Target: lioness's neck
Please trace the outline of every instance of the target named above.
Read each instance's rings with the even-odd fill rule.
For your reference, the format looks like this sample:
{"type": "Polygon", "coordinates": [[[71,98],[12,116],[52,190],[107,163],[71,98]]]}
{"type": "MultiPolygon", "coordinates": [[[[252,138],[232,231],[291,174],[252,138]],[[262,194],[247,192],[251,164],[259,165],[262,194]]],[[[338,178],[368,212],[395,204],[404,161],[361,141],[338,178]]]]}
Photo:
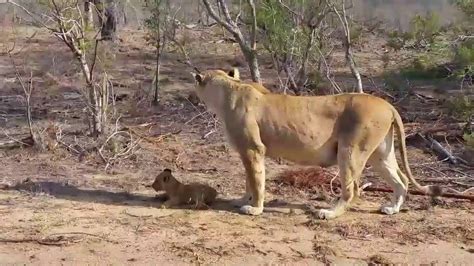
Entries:
{"type": "Polygon", "coordinates": [[[216,78],[207,86],[213,87],[209,92],[203,99],[207,106],[211,111],[215,113],[219,116],[221,116],[225,108],[227,108],[229,104],[232,100],[235,100],[236,96],[234,93],[238,90],[238,84],[232,81],[220,78],[216,78]]]}

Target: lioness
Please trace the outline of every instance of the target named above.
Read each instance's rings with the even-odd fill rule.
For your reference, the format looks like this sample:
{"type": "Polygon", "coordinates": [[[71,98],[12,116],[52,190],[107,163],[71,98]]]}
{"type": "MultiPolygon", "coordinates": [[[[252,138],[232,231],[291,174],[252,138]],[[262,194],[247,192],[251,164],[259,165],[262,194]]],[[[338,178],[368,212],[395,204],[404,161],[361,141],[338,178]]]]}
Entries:
{"type": "Polygon", "coordinates": [[[193,203],[197,207],[202,208],[212,204],[217,196],[217,191],[213,188],[209,186],[203,184],[195,183],[188,184],[184,184],[178,181],[172,174],[171,169],[164,169],[155,179],[152,185],[153,189],[158,192],[164,190],[169,199],[164,202],[162,206],[166,207],[170,207],[179,205],[184,204],[189,204],[193,203]]]}
{"type": "Polygon", "coordinates": [[[252,85],[242,82],[231,73],[227,73],[221,70],[209,70],[199,74],[193,73],[197,95],[211,111],[215,113],[223,123],[229,142],[239,154],[246,170],[246,194],[242,199],[244,204],[240,209],[244,214],[257,215],[263,213],[264,201],[265,177],[264,156],[280,157],[299,164],[327,167],[337,164],[340,170],[342,196],[333,208],[319,210],[318,215],[321,219],[329,219],[337,217],[344,213],[354,196],[354,188],[367,162],[390,184],[394,191],[392,203],[381,207],[381,212],[388,214],[398,213],[407,193],[409,181],[413,182],[417,189],[426,194],[435,194],[435,187],[419,185],[413,177],[408,164],[403,124],[400,116],[394,107],[383,99],[367,94],[352,93],[324,96],[294,96],[266,93],[252,85]],[[398,134],[402,162],[408,177],[400,170],[395,156],[394,131],[398,134]]]}

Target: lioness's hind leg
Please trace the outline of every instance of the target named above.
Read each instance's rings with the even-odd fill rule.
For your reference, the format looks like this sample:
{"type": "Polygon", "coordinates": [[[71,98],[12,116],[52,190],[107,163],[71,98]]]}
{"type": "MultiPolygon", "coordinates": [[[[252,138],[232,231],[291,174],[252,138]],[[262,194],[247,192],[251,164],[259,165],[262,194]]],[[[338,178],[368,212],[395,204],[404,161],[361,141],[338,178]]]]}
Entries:
{"type": "Polygon", "coordinates": [[[368,163],[373,166],[374,170],[380,174],[389,184],[393,188],[393,192],[391,204],[383,205],[380,210],[383,213],[390,215],[398,213],[406,197],[408,184],[408,181],[406,177],[401,171],[397,163],[395,153],[393,142],[393,135],[389,134],[384,141],[376,150],[370,158],[368,163]]]}
{"type": "Polygon", "coordinates": [[[341,189],[342,193],[341,197],[333,208],[329,209],[321,209],[318,215],[320,219],[332,219],[337,217],[343,214],[350,203],[354,199],[354,194],[355,182],[357,182],[361,175],[368,157],[351,146],[343,148],[339,148],[338,153],[338,163],[340,171],[339,170],[341,181],[341,189]]]}

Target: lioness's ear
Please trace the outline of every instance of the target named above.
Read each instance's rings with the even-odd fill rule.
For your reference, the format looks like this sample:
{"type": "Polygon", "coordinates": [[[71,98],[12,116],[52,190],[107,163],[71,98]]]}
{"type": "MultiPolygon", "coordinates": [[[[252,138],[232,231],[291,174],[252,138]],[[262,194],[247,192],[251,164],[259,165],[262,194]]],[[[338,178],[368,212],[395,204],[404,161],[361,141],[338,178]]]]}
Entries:
{"type": "Polygon", "coordinates": [[[204,79],[203,75],[197,73],[191,72],[190,72],[193,77],[198,84],[201,84],[202,83],[204,79]]]}
{"type": "Polygon", "coordinates": [[[228,74],[229,76],[234,78],[238,80],[240,80],[240,74],[238,68],[234,68],[228,72],[228,74]]]}
{"type": "Polygon", "coordinates": [[[169,181],[170,177],[169,175],[166,175],[163,179],[164,182],[167,183],[169,181]]]}

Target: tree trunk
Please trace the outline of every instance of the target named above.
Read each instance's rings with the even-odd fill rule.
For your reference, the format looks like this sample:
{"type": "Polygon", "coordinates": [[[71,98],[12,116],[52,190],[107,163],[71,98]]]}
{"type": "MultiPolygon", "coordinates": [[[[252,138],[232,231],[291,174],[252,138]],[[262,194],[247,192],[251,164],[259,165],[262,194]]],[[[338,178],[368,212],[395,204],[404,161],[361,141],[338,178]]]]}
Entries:
{"type": "Polygon", "coordinates": [[[250,71],[252,79],[255,82],[261,83],[261,79],[259,70],[259,66],[257,58],[256,51],[251,50],[251,51],[248,52],[246,56],[250,71]]]}
{"type": "Polygon", "coordinates": [[[89,100],[88,105],[90,117],[89,115],[89,126],[91,131],[91,135],[95,137],[100,136],[103,132],[104,126],[104,122],[105,114],[103,114],[103,109],[101,106],[101,99],[98,92],[96,87],[94,84],[93,78],[91,74],[90,68],[85,56],[83,53],[79,53],[75,55],[77,56],[81,64],[81,68],[84,75],[86,81],[86,85],[88,93],[89,100]]]}
{"type": "Polygon", "coordinates": [[[90,121],[91,134],[93,137],[97,137],[102,134],[101,112],[100,103],[98,100],[98,94],[96,89],[94,85],[90,83],[87,87],[89,94],[90,114],[91,112],[90,121]]]}
{"type": "Polygon", "coordinates": [[[128,1],[125,1],[120,4],[120,8],[122,17],[123,25],[128,25],[127,9],[127,5],[128,1]]]}
{"type": "Polygon", "coordinates": [[[158,104],[159,100],[160,82],[159,84],[160,77],[161,59],[162,50],[160,46],[162,45],[158,45],[156,51],[157,52],[156,57],[155,79],[155,87],[153,103],[156,104],[158,104]]]}
{"type": "Polygon", "coordinates": [[[308,64],[310,51],[313,46],[314,42],[314,35],[316,28],[311,28],[311,30],[308,36],[308,41],[306,45],[305,49],[303,52],[303,57],[302,61],[301,66],[297,74],[296,81],[296,85],[299,87],[297,88],[301,88],[305,85],[307,77],[307,66],[308,64]]]}
{"type": "Polygon", "coordinates": [[[341,10],[342,14],[339,12],[335,5],[331,4],[331,7],[338,17],[340,21],[344,31],[345,37],[343,42],[345,46],[345,55],[346,61],[349,65],[352,74],[357,82],[357,92],[363,93],[363,90],[361,77],[355,63],[354,58],[352,51],[351,37],[350,30],[350,26],[347,18],[345,5],[345,1],[342,1],[342,5],[341,10]]]}
{"type": "Polygon", "coordinates": [[[346,60],[349,64],[350,69],[352,74],[356,80],[357,82],[357,88],[356,88],[358,93],[363,93],[363,90],[361,77],[359,72],[357,68],[354,60],[350,42],[349,40],[350,36],[349,36],[347,41],[346,39],[346,55],[345,53],[346,60]]]}
{"type": "Polygon", "coordinates": [[[103,40],[109,40],[114,41],[116,37],[117,23],[117,6],[115,0],[105,0],[106,2],[105,4],[103,0],[94,0],[99,14],[99,23],[101,26],[101,36],[103,40]]]}
{"type": "Polygon", "coordinates": [[[85,17],[84,17],[86,29],[87,28],[89,29],[93,27],[93,14],[92,10],[91,5],[92,4],[90,0],[85,0],[84,3],[84,7],[85,17]]]}
{"type": "Polygon", "coordinates": [[[233,34],[240,46],[242,53],[243,53],[249,67],[249,68],[253,82],[256,82],[261,83],[261,78],[259,70],[259,66],[257,57],[257,53],[255,49],[250,48],[248,44],[244,42],[244,37],[240,34],[233,34]]]}
{"type": "MultiPolygon", "coordinates": [[[[245,38],[237,24],[233,21],[228,10],[227,6],[223,0],[217,1],[218,12],[216,12],[211,6],[208,0],[203,0],[203,3],[208,12],[207,13],[220,25],[226,30],[232,34],[238,43],[250,69],[252,80],[255,82],[261,83],[258,61],[257,57],[256,42],[256,25],[255,10],[252,10],[252,15],[254,21],[252,27],[252,33],[248,42],[245,38]]],[[[252,9],[256,8],[252,0],[248,0],[249,6],[252,9]]]]}

